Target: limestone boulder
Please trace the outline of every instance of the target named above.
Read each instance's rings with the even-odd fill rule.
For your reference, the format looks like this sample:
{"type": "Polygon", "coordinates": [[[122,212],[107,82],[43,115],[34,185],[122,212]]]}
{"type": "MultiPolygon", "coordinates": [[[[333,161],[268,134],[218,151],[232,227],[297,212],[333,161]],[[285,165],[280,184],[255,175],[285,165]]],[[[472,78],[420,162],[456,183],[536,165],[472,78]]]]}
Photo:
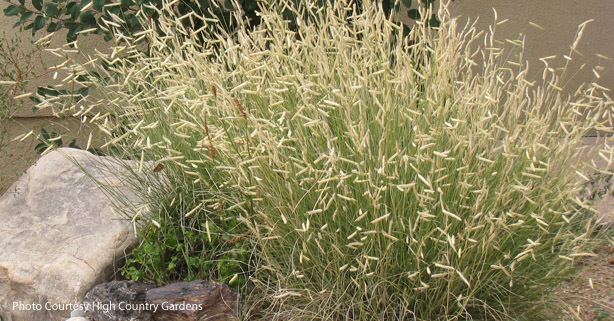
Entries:
{"type": "Polygon", "coordinates": [[[82,150],[63,148],[46,154],[22,176],[0,199],[0,315],[3,321],[47,321],[64,320],[74,307],[68,304],[79,304],[87,291],[97,284],[108,280],[116,266],[120,265],[126,253],[136,242],[131,222],[117,214],[107,196],[109,191],[124,193],[130,202],[138,202],[137,198],[129,193],[127,187],[122,182],[120,173],[126,167],[113,158],[96,156],[82,150]]]}

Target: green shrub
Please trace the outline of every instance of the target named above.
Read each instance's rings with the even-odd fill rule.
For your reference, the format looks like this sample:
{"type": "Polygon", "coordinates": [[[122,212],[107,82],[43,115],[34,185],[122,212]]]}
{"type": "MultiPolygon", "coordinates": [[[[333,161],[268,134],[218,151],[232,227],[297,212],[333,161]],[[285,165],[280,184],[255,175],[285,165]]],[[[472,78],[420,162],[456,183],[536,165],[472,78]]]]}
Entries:
{"type": "MultiPolygon", "coordinates": [[[[67,29],[66,41],[71,42],[76,40],[79,35],[92,33],[103,35],[105,40],[112,40],[114,31],[126,35],[131,35],[143,30],[140,19],[146,19],[153,22],[159,18],[155,9],[163,6],[164,0],[124,0],[120,1],[96,0],[84,0],[80,1],[58,0],[45,1],[41,0],[32,0],[27,3],[23,0],[14,1],[10,0],[4,0],[10,4],[4,11],[5,16],[15,16],[19,18],[14,26],[21,26],[27,30],[32,30],[33,35],[40,30],[51,32],[67,29]]],[[[228,31],[233,30],[232,13],[236,4],[245,14],[242,18],[256,20],[257,0],[223,1],[214,0],[188,1],[176,1],[173,7],[179,15],[183,15],[191,12],[211,18],[219,19],[228,31]]]]}
{"type": "MultiPolygon", "coordinates": [[[[560,94],[565,80],[546,69],[543,81],[530,81],[522,55],[522,41],[510,40],[511,50],[498,49],[493,36],[470,27],[460,28],[455,20],[445,18],[440,28],[428,29],[423,22],[402,42],[402,29],[366,0],[363,14],[350,16],[341,3],[297,22],[293,31],[274,5],[263,10],[261,28],[247,36],[241,31],[236,39],[184,33],[179,19],[161,18],[157,27],[171,38],[147,32],[152,50],[146,55],[129,47],[117,47],[131,59],[116,58],[107,70],[100,68],[112,81],[93,76],[91,64],[66,67],[76,76],[84,77],[101,92],[98,100],[88,97],[91,106],[102,105],[109,111],[94,120],[108,136],[106,145],[116,147],[120,155],[142,161],[131,185],[147,200],[153,216],[137,213],[146,227],[144,246],[137,250],[126,272],[129,276],[164,280],[174,257],[198,260],[183,266],[203,275],[246,276],[249,284],[244,288],[245,319],[278,320],[461,320],[538,319],[552,289],[575,268],[573,262],[589,254],[593,238],[591,210],[578,198],[585,165],[576,163],[582,136],[592,129],[607,130],[603,122],[612,120],[612,105],[598,83],[583,85],[572,98],[560,94]],[[208,254],[206,222],[233,221],[230,227],[215,223],[229,240],[246,235],[251,247],[247,255],[239,254],[238,265],[228,269],[210,263],[228,260],[224,253],[244,248],[229,244],[216,254],[208,254]],[[160,254],[160,247],[176,248],[170,255],[160,254]],[[210,40],[203,43],[188,40],[198,36],[210,40]],[[166,179],[154,180],[160,172],[166,179]]],[[[66,107],[67,113],[84,114],[82,104],[66,107]]],[[[575,57],[575,44],[568,56],[575,57]]]]}
{"type": "MultiPolygon", "coordinates": [[[[180,16],[194,14],[211,19],[216,19],[225,32],[233,33],[240,21],[251,29],[260,23],[260,19],[257,13],[259,5],[272,1],[268,0],[185,0],[175,1],[151,0],[124,0],[120,1],[100,0],[84,0],[80,1],[60,0],[45,1],[41,0],[3,0],[9,4],[4,11],[4,16],[14,16],[19,17],[15,25],[31,31],[33,35],[40,30],[51,32],[67,29],[66,39],[68,43],[75,41],[79,35],[92,33],[103,35],[105,40],[112,40],[114,31],[124,35],[133,35],[143,30],[142,22],[144,18],[150,22],[159,19],[158,12],[155,8],[161,9],[166,3],[173,2],[172,9],[180,16]]],[[[389,14],[393,12],[399,13],[401,0],[380,0],[383,10],[389,14]]],[[[196,19],[184,20],[184,27],[192,30],[196,30],[206,25],[202,20],[196,19]]],[[[405,7],[410,8],[406,14],[412,19],[419,20],[420,14],[418,8],[411,8],[412,1],[403,0],[405,7]]],[[[321,7],[332,1],[330,0],[314,1],[316,7],[321,7]]],[[[436,2],[433,0],[419,1],[425,6],[431,6],[436,2]]],[[[289,10],[284,10],[284,17],[292,19],[293,13],[289,10]]],[[[432,24],[437,24],[439,20],[434,16],[430,20],[432,24]]],[[[298,4],[302,0],[291,0],[293,4],[298,4]]],[[[360,7],[362,0],[357,0],[357,6],[360,7]]]]}
{"type": "Polygon", "coordinates": [[[154,192],[148,195],[148,204],[152,205],[152,214],[148,218],[153,224],[143,226],[139,231],[140,245],[131,253],[121,273],[130,280],[141,281],[145,280],[163,284],[179,280],[214,279],[224,282],[231,286],[238,288],[245,284],[251,252],[246,237],[246,228],[236,217],[198,207],[207,198],[198,187],[189,189],[190,182],[173,182],[172,184],[156,185],[154,192]],[[187,219],[184,215],[197,208],[187,219]]]}

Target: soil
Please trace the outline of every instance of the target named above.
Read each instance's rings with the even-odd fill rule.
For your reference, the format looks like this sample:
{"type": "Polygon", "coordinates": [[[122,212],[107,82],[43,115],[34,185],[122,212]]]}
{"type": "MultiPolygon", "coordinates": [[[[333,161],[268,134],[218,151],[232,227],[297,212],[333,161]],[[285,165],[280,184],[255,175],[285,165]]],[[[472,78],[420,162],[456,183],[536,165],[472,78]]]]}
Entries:
{"type": "MultiPolygon", "coordinates": [[[[551,320],[588,321],[614,321],[614,185],[599,183],[597,188],[605,194],[595,200],[594,205],[599,213],[601,228],[604,235],[603,243],[594,250],[596,256],[585,260],[579,263],[579,267],[584,270],[575,279],[565,282],[555,292],[554,297],[560,299],[560,311],[553,311],[557,317],[551,320]]],[[[586,147],[586,160],[593,160],[599,168],[607,168],[611,171],[614,170],[614,164],[608,164],[602,159],[595,156],[595,147],[600,142],[593,138],[585,138],[584,142],[586,147]]],[[[614,138],[609,136],[608,141],[611,147],[614,142],[614,138]]]]}
{"type": "Polygon", "coordinates": [[[605,244],[595,251],[597,256],[590,259],[583,263],[585,269],[577,278],[564,283],[556,294],[562,301],[561,320],[604,321],[614,321],[614,243],[605,244]]]}

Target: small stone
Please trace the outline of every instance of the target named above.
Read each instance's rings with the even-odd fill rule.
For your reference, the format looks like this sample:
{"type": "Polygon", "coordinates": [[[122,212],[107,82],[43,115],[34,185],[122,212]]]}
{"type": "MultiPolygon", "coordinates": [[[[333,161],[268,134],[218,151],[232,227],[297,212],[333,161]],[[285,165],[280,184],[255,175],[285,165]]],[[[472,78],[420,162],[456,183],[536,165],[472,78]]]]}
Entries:
{"type": "Polygon", "coordinates": [[[99,321],[147,321],[151,320],[151,311],[138,309],[121,309],[120,304],[126,304],[139,306],[144,304],[147,290],[154,287],[152,284],[127,281],[112,281],[97,285],[86,294],[83,303],[89,306],[93,306],[96,304],[108,304],[116,308],[110,310],[98,309],[86,310],[86,316],[92,320],[99,321]]]}
{"type": "Polygon", "coordinates": [[[608,260],[609,265],[610,264],[613,264],[614,266],[614,257],[610,257],[608,260]]]}
{"type": "Polygon", "coordinates": [[[238,321],[237,315],[238,295],[227,286],[223,284],[218,284],[200,280],[202,281],[182,282],[174,283],[166,286],[148,290],[146,296],[146,301],[157,306],[166,307],[166,309],[161,309],[153,314],[154,321],[196,321],[200,320],[217,321],[238,321]]]}
{"type": "Polygon", "coordinates": [[[119,308],[105,310],[86,310],[86,317],[93,321],[199,321],[203,320],[212,321],[238,321],[237,314],[239,296],[226,285],[202,280],[199,281],[173,283],[162,287],[156,287],[151,284],[126,281],[115,281],[99,284],[87,293],[83,303],[90,307],[94,302],[107,303],[119,308]],[[135,308],[127,309],[122,309],[121,303],[135,308]]]}

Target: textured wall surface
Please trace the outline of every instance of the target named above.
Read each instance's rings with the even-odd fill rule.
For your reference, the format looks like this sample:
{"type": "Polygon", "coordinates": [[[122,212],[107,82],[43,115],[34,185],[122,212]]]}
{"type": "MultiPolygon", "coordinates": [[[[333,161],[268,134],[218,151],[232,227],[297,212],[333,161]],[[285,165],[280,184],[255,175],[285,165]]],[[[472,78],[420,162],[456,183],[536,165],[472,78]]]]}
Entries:
{"type": "MultiPolygon", "coordinates": [[[[588,25],[578,49],[580,53],[575,55],[571,69],[587,64],[583,68],[570,76],[569,89],[583,82],[596,81],[607,88],[614,88],[614,1],[600,0],[548,0],[544,1],[524,0],[517,1],[501,0],[456,0],[450,3],[450,13],[462,19],[478,19],[477,27],[487,29],[494,20],[493,8],[497,10],[499,22],[508,18],[507,22],[497,26],[497,38],[503,41],[507,38],[517,38],[520,33],[526,35],[526,56],[530,63],[534,77],[541,78],[541,69],[543,65],[538,59],[546,56],[557,55],[559,59],[550,61],[554,65],[562,66],[564,62],[562,55],[569,53],[569,48],[574,39],[578,25],[588,20],[593,20],[588,25]],[[595,66],[601,78],[597,79],[592,70],[595,66]],[[537,23],[542,29],[529,23],[537,23]],[[612,60],[604,58],[612,56],[612,60]]],[[[0,18],[0,35],[4,33],[30,39],[29,31],[21,32],[13,27],[16,17],[5,17],[3,14],[0,18]]],[[[80,40],[80,48],[90,50],[94,48],[103,49],[108,45],[98,37],[91,36],[80,40]]],[[[36,79],[31,85],[34,89],[37,85],[53,83],[52,73],[45,74],[42,65],[35,73],[44,75],[36,79]]],[[[59,32],[51,46],[58,46],[64,43],[64,33],[59,32]]],[[[48,54],[45,59],[45,63],[52,65],[61,61],[48,54]]],[[[31,116],[30,107],[20,109],[18,116],[31,116]]],[[[0,1],[0,11],[8,5],[4,1],[0,1]]],[[[412,1],[414,7],[420,1],[412,1]]]]}
{"type": "Polygon", "coordinates": [[[493,8],[496,9],[499,21],[510,20],[497,26],[497,38],[501,40],[508,38],[518,38],[519,33],[525,35],[525,52],[534,78],[541,79],[543,64],[538,58],[554,55],[558,57],[550,61],[551,65],[561,67],[565,62],[563,55],[568,55],[580,23],[591,20],[587,25],[577,49],[578,53],[574,54],[570,68],[573,72],[568,75],[568,91],[584,82],[595,82],[607,88],[614,88],[614,1],[600,0],[547,0],[543,1],[525,0],[516,1],[502,0],[455,0],[450,6],[451,15],[474,20],[478,18],[478,28],[487,29],[494,21],[493,8]],[[595,68],[600,78],[591,70],[595,68]],[[586,66],[579,70],[582,65],[586,66]]]}
{"type": "MultiPolygon", "coordinates": [[[[32,36],[30,30],[22,31],[13,27],[18,18],[14,16],[6,17],[2,11],[8,6],[7,2],[0,0],[0,42],[5,38],[2,37],[17,37],[21,39],[22,49],[25,52],[31,52],[37,49],[32,43],[32,36]]],[[[41,52],[42,57],[33,61],[35,65],[32,70],[34,76],[28,86],[30,90],[34,90],[39,86],[44,86],[58,82],[53,79],[53,72],[49,72],[47,68],[61,63],[64,60],[47,52],[41,52]]],[[[108,47],[102,38],[97,36],[79,37],[79,47],[85,54],[92,53],[94,48],[102,50],[108,47]]],[[[35,113],[32,112],[33,103],[25,98],[23,107],[18,110],[14,117],[38,117],[50,115],[50,111],[43,110],[35,113]]],[[[49,48],[57,48],[65,44],[66,31],[62,30],[56,33],[49,48]]],[[[37,32],[36,39],[46,35],[44,29],[37,32]]]]}

